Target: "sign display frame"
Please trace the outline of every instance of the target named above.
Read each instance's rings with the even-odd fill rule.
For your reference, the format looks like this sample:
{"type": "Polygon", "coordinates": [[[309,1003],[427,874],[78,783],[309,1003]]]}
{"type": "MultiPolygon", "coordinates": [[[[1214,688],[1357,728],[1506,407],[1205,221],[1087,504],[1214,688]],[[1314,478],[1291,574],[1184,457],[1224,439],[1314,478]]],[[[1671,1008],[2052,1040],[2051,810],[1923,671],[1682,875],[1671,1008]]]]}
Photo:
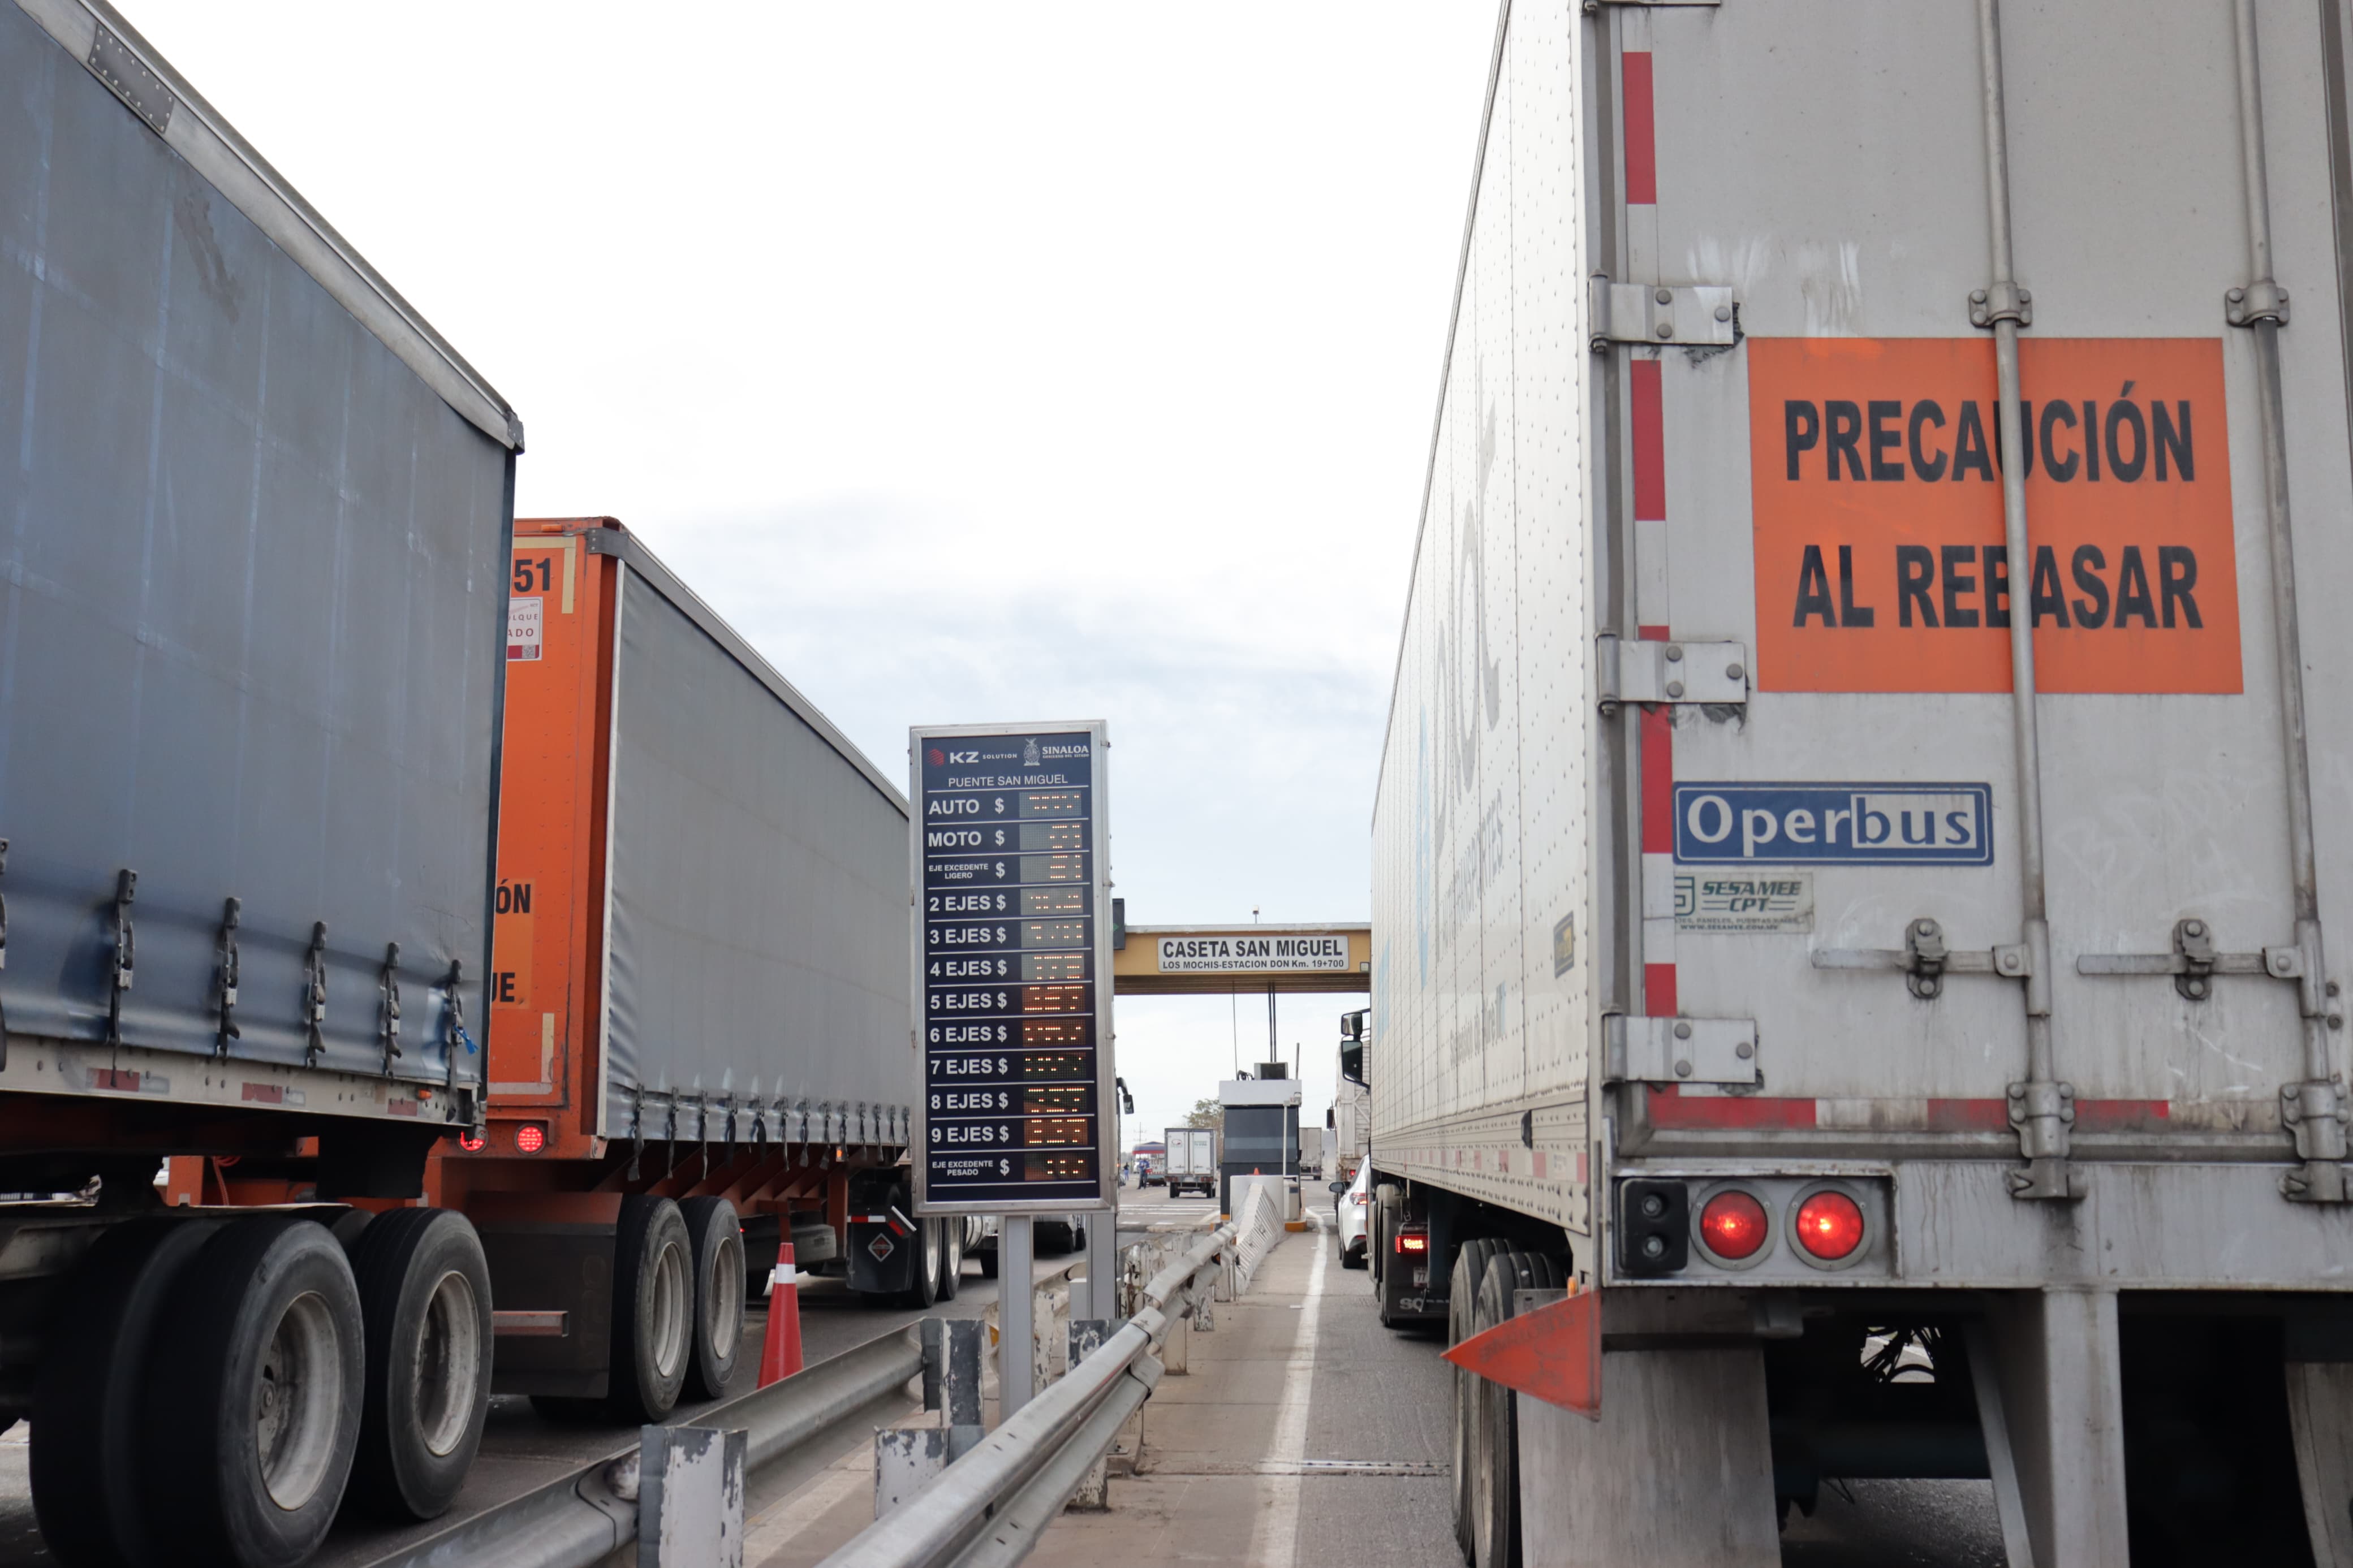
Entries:
{"type": "Polygon", "coordinates": [[[917,1214],[1024,1215],[1113,1212],[1116,1201],[1118,1122],[1113,1024],[1113,952],[1106,725],[1101,721],[913,727],[909,731],[911,1040],[922,1069],[912,1173],[917,1214]],[[1083,1121],[1092,1158],[1078,1163],[1062,1155],[1069,1122],[1083,1121]],[[1083,1052],[1092,1060],[1037,1081],[1031,1065],[1083,1052]],[[1079,1099],[1083,1110],[1033,1104],[1039,1097],[1079,1099]],[[1082,824],[1073,849],[1055,829],[1082,824]],[[1065,894],[1082,889],[1083,909],[1070,910],[1065,894]],[[1067,1031],[1071,1044],[1030,1038],[1067,1031]],[[979,1167],[990,1158],[1000,1165],[993,1181],[979,1167]],[[1072,877],[1069,856],[1084,857],[1072,877]]]}

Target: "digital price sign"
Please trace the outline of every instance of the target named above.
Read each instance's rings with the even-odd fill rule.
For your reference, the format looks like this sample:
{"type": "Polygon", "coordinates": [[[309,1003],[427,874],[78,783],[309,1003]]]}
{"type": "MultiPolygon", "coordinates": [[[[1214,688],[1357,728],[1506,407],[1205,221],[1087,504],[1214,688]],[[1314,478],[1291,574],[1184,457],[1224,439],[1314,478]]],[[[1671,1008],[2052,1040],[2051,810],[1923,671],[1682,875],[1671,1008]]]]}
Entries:
{"type": "Polygon", "coordinates": [[[925,1066],[915,1165],[916,1202],[926,1214],[1015,1214],[1110,1208],[1117,1121],[1110,1037],[1110,898],[1104,843],[1104,726],[1098,722],[1020,728],[918,727],[911,731],[913,978],[919,1049],[925,1066]]]}

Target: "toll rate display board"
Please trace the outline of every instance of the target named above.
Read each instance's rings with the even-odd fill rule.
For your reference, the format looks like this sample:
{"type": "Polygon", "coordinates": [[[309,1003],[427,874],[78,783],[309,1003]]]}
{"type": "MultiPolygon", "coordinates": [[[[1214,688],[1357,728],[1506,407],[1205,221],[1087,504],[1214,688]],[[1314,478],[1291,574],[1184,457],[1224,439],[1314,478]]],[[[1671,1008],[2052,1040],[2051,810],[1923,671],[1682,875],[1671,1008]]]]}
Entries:
{"type": "Polygon", "coordinates": [[[1109,1207],[1113,1070],[1110,1045],[1108,862],[1103,853],[1103,725],[1091,722],[1017,730],[922,726],[912,731],[915,1017],[924,1074],[916,1167],[916,1201],[926,1213],[1014,1214],[1109,1207]]]}

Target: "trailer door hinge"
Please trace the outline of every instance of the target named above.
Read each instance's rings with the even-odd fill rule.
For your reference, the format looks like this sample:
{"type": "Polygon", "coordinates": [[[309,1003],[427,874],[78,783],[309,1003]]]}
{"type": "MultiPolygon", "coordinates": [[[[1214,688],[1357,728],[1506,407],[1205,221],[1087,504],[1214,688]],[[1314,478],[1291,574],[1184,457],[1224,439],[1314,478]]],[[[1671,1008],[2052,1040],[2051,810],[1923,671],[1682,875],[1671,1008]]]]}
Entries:
{"type": "Polygon", "coordinates": [[[1590,279],[1590,347],[1598,353],[1612,342],[1666,344],[1730,348],[1737,342],[1734,292],[1729,285],[1677,285],[1615,282],[1598,273],[1590,279]]]}
{"type": "Polygon", "coordinates": [[[1605,710],[1624,702],[1651,703],[1745,704],[1748,692],[1748,659],[1745,644],[1736,641],[1628,641],[1611,633],[1598,637],[1598,686],[1605,710]]]}
{"type": "Polygon", "coordinates": [[[1605,1019],[1605,1039],[1608,1055],[1608,1081],[1723,1084],[1754,1086],[1759,1082],[1757,1026],[1753,1019],[1609,1016],[1605,1019]]]}
{"type": "Polygon", "coordinates": [[[2031,982],[2037,973],[2031,943],[2000,945],[1989,950],[1952,950],[1947,945],[1939,922],[1924,917],[1906,923],[1903,949],[1815,949],[1810,955],[1810,966],[1818,970],[1892,970],[1906,973],[1908,989],[1920,1000],[1933,1000],[1941,994],[1943,976],[1953,973],[1984,974],[2031,982]]]}

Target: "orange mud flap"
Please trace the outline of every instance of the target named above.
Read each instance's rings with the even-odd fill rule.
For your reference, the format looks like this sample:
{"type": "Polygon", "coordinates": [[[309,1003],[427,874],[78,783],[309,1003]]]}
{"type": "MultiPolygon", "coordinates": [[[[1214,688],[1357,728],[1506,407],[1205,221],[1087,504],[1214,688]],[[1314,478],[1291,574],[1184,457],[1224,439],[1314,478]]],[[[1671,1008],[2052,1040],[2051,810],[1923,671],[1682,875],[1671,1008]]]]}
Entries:
{"type": "Polygon", "coordinates": [[[1516,1316],[1465,1340],[1442,1353],[1444,1359],[1490,1382],[1599,1421],[1601,1383],[1601,1315],[1599,1291],[1572,1289],[1565,1298],[1516,1316]]]}

